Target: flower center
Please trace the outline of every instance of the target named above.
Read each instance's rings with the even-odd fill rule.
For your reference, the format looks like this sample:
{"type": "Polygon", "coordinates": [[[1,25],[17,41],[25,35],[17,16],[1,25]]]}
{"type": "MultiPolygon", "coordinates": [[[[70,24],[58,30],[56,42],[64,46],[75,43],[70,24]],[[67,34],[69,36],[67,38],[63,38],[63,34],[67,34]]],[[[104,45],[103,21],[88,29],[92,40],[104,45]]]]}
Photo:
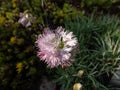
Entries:
{"type": "Polygon", "coordinates": [[[58,46],[58,48],[62,49],[64,47],[64,43],[62,42],[60,42],[58,46]]]}
{"type": "Polygon", "coordinates": [[[64,44],[62,36],[59,44],[58,43],[58,48],[61,49],[62,49],[64,48],[64,44]]]}

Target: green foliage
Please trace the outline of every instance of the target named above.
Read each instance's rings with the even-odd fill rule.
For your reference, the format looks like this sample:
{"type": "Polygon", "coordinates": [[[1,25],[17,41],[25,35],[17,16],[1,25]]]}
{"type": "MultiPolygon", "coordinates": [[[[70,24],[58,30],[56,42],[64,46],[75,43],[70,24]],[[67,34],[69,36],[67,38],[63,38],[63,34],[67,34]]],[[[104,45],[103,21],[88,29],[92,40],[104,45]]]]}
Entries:
{"type": "Polygon", "coordinates": [[[42,70],[44,66],[41,62],[40,63],[38,59],[36,56],[35,46],[34,41],[35,43],[35,37],[36,33],[40,33],[42,31],[35,32],[34,29],[34,27],[32,28],[33,30],[30,31],[30,28],[24,28],[26,27],[21,26],[18,22],[20,10],[18,6],[17,0],[7,0],[3,1],[0,1],[1,6],[0,7],[1,10],[0,15],[0,47],[0,90],[8,90],[10,89],[15,90],[19,90],[19,85],[21,90],[21,88],[23,88],[22,90],[31,89],[30,82],[34,82],[32,81],[37,78],[38,75],[40,75],[41,76],[43,72],[42,70]],[[39,74],[37,75],[38,72],[39,74]],[[39,64],[41,63],[41,65],[39,64]]]}
{"type": "Polygon", "coordinates": [[[77,36],[79,44],[79,50],[75,60],[76,60],[70,67],[64,68],[58,68],[56,72],[57,73],[56,76],[57,81],[61,86],[61,90],[71,90],[74,84],[77,83],[81,83],[83,86],[83,90],[111,90],[111,88],[109,85],[109,81],[114,73],[115,69],[119,67],[120,61],[119,57],[120,57],[119,51],[120,39],[119,34],[120,36],[120,20],[118,19],[119,18],[106,16],[102,17],[96,17],[93,16],[89,17],[77,17],[76,19],[72,20],[70,19],[65,22],[65,28],[71,31],[73,31],[76,36],[77,36]],[[83,72],[83,75],[79,76],[78,72],[81,71],[83,72]]]}
{"type": "MultiPolygon", "coordinates": [[[[0,28],[0,40],[1,38],[0,47],[1,45],[0,52],[0,79],[1,87],[6,87],[6,86],[14,88],[16,90],[16,86],[20,85],[18,84],[26,80],[26,82],[28,77],[31,80],[36,73],[37,75],[37,68],[36,64],[37,62],[39,66],[39,60],[37,59],[34,45],[35,37],[32,37],[31,34],[33,32],[31,32],[26,29],[26,30],[21,28],[17,29],[10,27],[12,28],[6,26],[5,28],[4,26],[0,28]],[[21,81],[18,80],[21,79],[21,81]],[[29,35],[31,36],[28,36],[29,35]],[[26,37],[27,36],[29,37],[26,37]]],[[[42,66],[38,67],[41,68],[41,67],[42,66]]],[[[40,69],[39,72],[41,72],[40,69]]]]}
{"type": "Polygon", "coordinates": [[[100,80],[102,75],[107,73],[113,73],[115,68],[118,67],[119,61],[119,45],[120,41],[119,38],[120,22],[117,18],[105,17],[94,19],[94,17],[85,17],[84,14],[86,14],[86,7],[89,8],[91,7],[92,11],[96,11],[103,5],[105,9],[109,7],[114,3],[119,2],[119,0],[75,0],[73,3],[72,0],[15,0],[0,0],[0,90],[11,90],[9,89],[18,90],[30,90],[32,82],[37,79],[46,74],[51,77],[50,78],[57,77],[60,84],[62,90],[71,90],[73,84],[77,82],[81,82],[84,86],[83,90],[98,90],[98,88],[106,88],[100,80]],[[78,38],[79,46],[80,51],[78,53],[76,57],[76,61],[74,62],[72,66],[64,69],[60,68],[54,70],[46,68],[44,64],[37,59],[36,54],[36,50],[34,42],[36,38],[35,35],[42,33],[43,28],[47,26],[54,28],[60,25],[65,25],[65,29],[66,28],[73,31],[78,38]],[[31,27],[26,28],[19,23],[18,22],[20,17],[20,13],[25,11],[29,10],[32,15],[36,17],[36,21],[32,23],[31,27]],[[82,70],[84,73],[82,77],[77,75],[79,70],[82,70]],[[69,20],[66,22],[64,21],[69,20]]]}
{"type": "Polygon", "coordinates": [[[103,12],[106,13],[110,13],[114,14],[116,12],[119,16],[120,15],[119,10],[119,5],[120,1],[118,0],[77,0],[73,1],[71,0],[73,6],[77,7],[79,11],[80,9],[81,13],[83,10],[85,14],[86,12],[86,14],[89,13],[94,13],[92,12],[97,13],[103,12]],[[116,11],[117,9],[119,11],[116,11]],[[116,10],[114,11],[112,10],[116,10]],[[111,12],[115,12],[113,13],[111,12]]]}

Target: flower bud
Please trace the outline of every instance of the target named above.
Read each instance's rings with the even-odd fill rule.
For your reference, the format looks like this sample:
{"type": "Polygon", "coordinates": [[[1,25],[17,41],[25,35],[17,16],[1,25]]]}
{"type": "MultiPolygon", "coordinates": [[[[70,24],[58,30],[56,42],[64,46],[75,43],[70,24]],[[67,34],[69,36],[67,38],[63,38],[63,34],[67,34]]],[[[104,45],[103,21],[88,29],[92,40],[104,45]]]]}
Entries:
{"type": "Polygon", "coordinates": [[[82,90],[82,84],[80,83],[75,83],[73,87],[73,90],[82,90]]]}
{"type": "Polygon", "coordinates": [[[84,73],[84,71],[83,70],[79,70],[77,74],[78,77],[82,77],[84,73]]]}

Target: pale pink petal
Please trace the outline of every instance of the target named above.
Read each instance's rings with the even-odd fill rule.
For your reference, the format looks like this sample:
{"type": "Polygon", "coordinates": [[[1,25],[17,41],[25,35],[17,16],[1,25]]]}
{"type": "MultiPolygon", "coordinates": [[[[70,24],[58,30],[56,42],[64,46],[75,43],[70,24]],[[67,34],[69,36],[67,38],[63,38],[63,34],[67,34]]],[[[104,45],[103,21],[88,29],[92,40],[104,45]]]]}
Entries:
{"type": "Polygon", "coordinates": [[[72,54],[73,56],[72,52],[73,54],[74,49],[76,49],[77,44],[77,40],[73,34],[72,32],[65,31],[65,29],[61,27],[58,27],[55,32],[51,31],[49,28],[45,28],[44,31],[44,33],[43,34],[38,36],[36,41],[35,44],[36,42],[36,47],[37,47],[39,51],[38,50],[38,55],[37,55],[40,59],[41,60],[46,62],[48,66],[49,67],[54,68],[52,67],[56,67],[60,65],[63,66],[68,66],[72,64],[70,63],[74,61],[72,54]],[[59,47],[62,43],[62,47],[63,48],[59,47]]]}

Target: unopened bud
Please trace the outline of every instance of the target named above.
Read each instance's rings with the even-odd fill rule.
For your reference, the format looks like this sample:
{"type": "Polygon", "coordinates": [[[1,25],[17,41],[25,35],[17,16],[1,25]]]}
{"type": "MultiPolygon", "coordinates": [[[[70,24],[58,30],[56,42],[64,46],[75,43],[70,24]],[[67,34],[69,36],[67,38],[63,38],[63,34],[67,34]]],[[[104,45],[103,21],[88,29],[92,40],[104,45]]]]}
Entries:
{"type": "Polygon", "coordinates": [[[77,74],[78,77],[82,77],[84,73],[84,71],[83,70],[79,70],[77,74]]]}
{"type": "Polygon", "coordinates": [[[82,84],[80,83],[75,83],[73,87],[73,90],[82,90],[82,84]]]}

